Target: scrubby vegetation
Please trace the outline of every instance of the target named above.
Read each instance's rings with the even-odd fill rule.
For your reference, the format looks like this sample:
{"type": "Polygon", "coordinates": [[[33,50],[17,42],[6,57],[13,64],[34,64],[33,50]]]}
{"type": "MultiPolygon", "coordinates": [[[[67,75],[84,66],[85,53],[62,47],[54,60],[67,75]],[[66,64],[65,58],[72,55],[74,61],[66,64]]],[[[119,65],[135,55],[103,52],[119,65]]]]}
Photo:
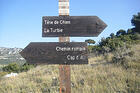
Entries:
{"type": "MultiPolygon", "coordinates": [[[[134,28],[129,29],[126,31],[122,29],[118,31],[117,32],[116,34],[112,33],[111,33],[109,37],[105,38],[102,38],[98,45],[89,46],[88,48],[91,54],[92,53],[93,53],[97,55],[102,55],[102,54],[106,56],[108,53],[112,53],[112,62],[115,63],[123,65],[126,69],[130,66],[127,65],[129,56],[130,58],[134,57],[134,55],[136,51],[131,50],[131,49],[133,46],[138,44],[139,42],[140,44],[140,13],[137,14],[139,15],[134,15],[131,21],[131,22],[134,27],[134,28]]],[[[84,40],[87,41],[89,40],[84,40]]],[[[92,41],[91,39],[90,41],[92,41]]]]}
{"type": "MultiPolygon", "coordinates": [[[[117,49],[126,46],[124,47],[128,48],[131,46],[129,45],[136,44],[139,42],[140,42],[140,13],[137,14],[139,15],[134,15],[131,21],[131,22],[134,27],[135,28],[131,28],[126,31],[122,29],[118,31],[117,31],[116,35],[113,33],[111,33],[109,37],[105,38],[102,38],[100,42],[98,43],[100,44],[94,45],[93,44],[92,49],[90,45],[89,49],[89,50],[93,52],[97,51],[96,52],[98,51],[99,54],[112,52],[117,50],[117,49]]],[[[89,40],[85,40],[85,42],[88,42],[90,44],[90,42],[95,41],[90,39],[89,40]]]]}
{"type": "Polygon", "coordinates": [[[26,71],[30,70],[30,69],[35,67],[35,65],[31,65],[27,63],[26,63],[22,65],[20,65],[16,63],[12,63],[2,68],[3,71],[6,72],[10,73],[13,72],[17,73],[26,71]]]}
{"type": "MultiPolygon", "coordinates": [[[[140,31],[139,33],[140,29],[139,30],[140,24],[140,13],[137,14],[139,15],[134,15],[131,21],[134,26],[135,27],[127,30],[127,31],[123,30],[119,30],[116,34],[110,34],[110,36],[101,40],[98,45],[90,45],[96,43],[91,40],[86,40],[89,44],[90,55],[89,56],[89,64],[87,65],[72,65],[71,68],[71,82],[72,92],[70,93],[140,93],[140,31]]],[[[12,64],[12,65],[4,67],[3,70],[7,72],[0,73],[2,75],[6,74],[8,72],[12,72],[13,71],[18,72],[22,72],[17,77],[13,78],[1,78],[0,81],[0,93],[59,93],[59,66],[57,65],[44,65],[46,66],[40,65],[38,66],[29,70],[28,65],[18,66],[16,65],[18,64],[12,64]]]]}

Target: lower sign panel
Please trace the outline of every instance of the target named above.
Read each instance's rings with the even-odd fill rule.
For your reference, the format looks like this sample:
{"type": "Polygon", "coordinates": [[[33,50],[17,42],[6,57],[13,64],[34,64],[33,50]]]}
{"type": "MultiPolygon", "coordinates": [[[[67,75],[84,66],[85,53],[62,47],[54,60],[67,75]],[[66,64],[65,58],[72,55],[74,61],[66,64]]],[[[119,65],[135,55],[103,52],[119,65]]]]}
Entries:
{"type": "Polygon", "coordinates": [[[43,43],[38,42],[32,43],[34,42],[30,43],[25,49],[24,48],[20,54],[25,58],[28,63],[33,64],[88,64],[88,56],[87,43],[83,42],[64,42],[66,43],[62,42],[41,42],[43,43]]]}

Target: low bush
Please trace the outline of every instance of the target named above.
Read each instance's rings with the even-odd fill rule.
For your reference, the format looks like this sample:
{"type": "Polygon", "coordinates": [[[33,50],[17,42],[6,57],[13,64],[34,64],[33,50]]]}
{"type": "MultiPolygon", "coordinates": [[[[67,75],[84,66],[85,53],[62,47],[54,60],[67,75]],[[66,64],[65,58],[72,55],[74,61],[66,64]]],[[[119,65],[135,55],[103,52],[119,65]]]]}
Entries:
{"type": "Polygon", "coordinates": [[[30,70],[30,69],[35,67],[35,65],[31,65],[27,63],[23,64],[24,65],[19,65],[16,63],[12,63],[2,68],[3,71],[11,73],[12,72],[19,73],[20,72],[24,72],[30,70]]]}

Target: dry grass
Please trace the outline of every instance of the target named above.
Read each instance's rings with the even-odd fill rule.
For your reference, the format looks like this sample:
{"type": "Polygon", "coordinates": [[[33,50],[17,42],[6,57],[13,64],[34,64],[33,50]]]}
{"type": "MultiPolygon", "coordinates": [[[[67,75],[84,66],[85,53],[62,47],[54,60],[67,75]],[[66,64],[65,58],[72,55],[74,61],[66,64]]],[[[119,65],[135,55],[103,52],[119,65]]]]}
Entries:
{"type": "Polygon", "coordinates": [[[140,91],[140,79],[138,75],[133,70],[127,71],[121,67],[117,67],[111,64],[109,66],[109,64],[107,65],[100,65],[91,67],[87,66],[77,67],[78,66],[73,67],[72,74],[72,81],[76,83],[75,85],[76,86],[72,88],[73,92],[71,93],[133,93],[128,91],[136,89],[134,93],[139,93],[140,91]],[[84,80],[84,85],[78,82],[81,80],[84,80]],[[132,81],[132,83],[130,82],[127,83],[127,79],[128,81],[132,81]],[[135,81],[138,82],[139,85],[136,84],[135,81]],[[128,84],[132,86],[129,87],[127,86],[128,84]],[[77,70],[80,69],[82,70],[77,70]],[[76,69],[77,68],[79,69],[76,69]],[[79,91],[81,92],[78,92],[79,91]]]}
{"type": "MultiPolygon", "coordinates": [[[[110,54],[106,56],[100,56],[88,59],[90,64],[86,65],[75,65],[71,66],[71,71],[72,93],[140,93],[140,59],[140,45],[137,45],[132,48],[132,50],[136,51],[133,58],[129,58],[130,60],[129,65],[133,67],[126,70],[121,66],[105,62],[107,61],[105,60],[109,61],[111,60],[112,54],[110,54]]],[[[59,93],[59,72],[58,65],[52,65],[46,66],[48,65],[44,66],[38,66],[35,68],[27,72],[21,73],[16,77],[14,78],[1,78],[0,83],[0,93],[59,93]],[[54,82],[53,77],[56,77],[55,85],[53,84],[54,82]]]]}
{"type": "MultiPolygon", "coordinates": [[[[43,93],[41,92],[45,93],[49,93],[47,92],[50,91],[53,87],[51,86],[52,82],[52,78],[54,77],[58,77],[58,66],[39,66],[27,72],[21,73],[16,77],[8,78],[3,78],[0,82],[0,93],[43,93]]],[[[54,92],[54,89],[53,90],[54,92]]]]}
{"type": "MultiPolygon", "coordinates": [[[[99,65],[92,65],[75,66],[71,66],[71,73],[72,89],[72,93],[139,93],[140,91],[140,72],[135,70],[126,70],[121,67],[118,67],[112,64],[103,65],[101,64],[99,65]],[[136,92],[131,92],[134,91],[136,92]]],[[[15,78],[1,79],[0,84],[0,93],[58,93],[59,88],[59,81],[56,83],[58,83],[56,86],[52,86],[52,82],[53,82],[52,78],[55,77],[58,79],[59,75],[58,66],[38,66],[38,67],[31,70],[27,72],[21,73],[16,77],[15,78]]]]}

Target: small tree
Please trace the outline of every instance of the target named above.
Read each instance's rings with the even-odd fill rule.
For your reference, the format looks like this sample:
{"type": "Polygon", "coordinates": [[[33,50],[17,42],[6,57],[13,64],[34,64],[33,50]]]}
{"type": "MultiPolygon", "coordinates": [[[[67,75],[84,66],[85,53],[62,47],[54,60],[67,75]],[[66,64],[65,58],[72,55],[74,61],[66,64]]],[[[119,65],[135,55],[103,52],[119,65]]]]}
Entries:
{"type": "Polygon", "coordinates": [[[140,11],[137,15],[133,15],[133,17],[131,21],[132,25],[136,27],[132,30],[134,30],[136,32],[140,33],[140,11]]]}
{"type": "Polygon", "coordinates": [[[111,39],[115,38],[115,34],[113,33],[110,34],[111,39]]]}
{"type": "Polygon", "coordinates": [[[126,31],[122,29],[120,30],[116,33],[116,36],[125,35],[126,33],[126,31]]]}
{"type": "Polygon", "coordinates": [[[91,39],[88,39],[84,41],[86,42],[90,45],[91,44],[95,44],[95,41],[91,39]]]}
{"type": "Polygon", "coordinates": [[[127,32],[127,34],[133,34],[133,32],[134,34],[133,29],[128,29],[127,32]]]}

